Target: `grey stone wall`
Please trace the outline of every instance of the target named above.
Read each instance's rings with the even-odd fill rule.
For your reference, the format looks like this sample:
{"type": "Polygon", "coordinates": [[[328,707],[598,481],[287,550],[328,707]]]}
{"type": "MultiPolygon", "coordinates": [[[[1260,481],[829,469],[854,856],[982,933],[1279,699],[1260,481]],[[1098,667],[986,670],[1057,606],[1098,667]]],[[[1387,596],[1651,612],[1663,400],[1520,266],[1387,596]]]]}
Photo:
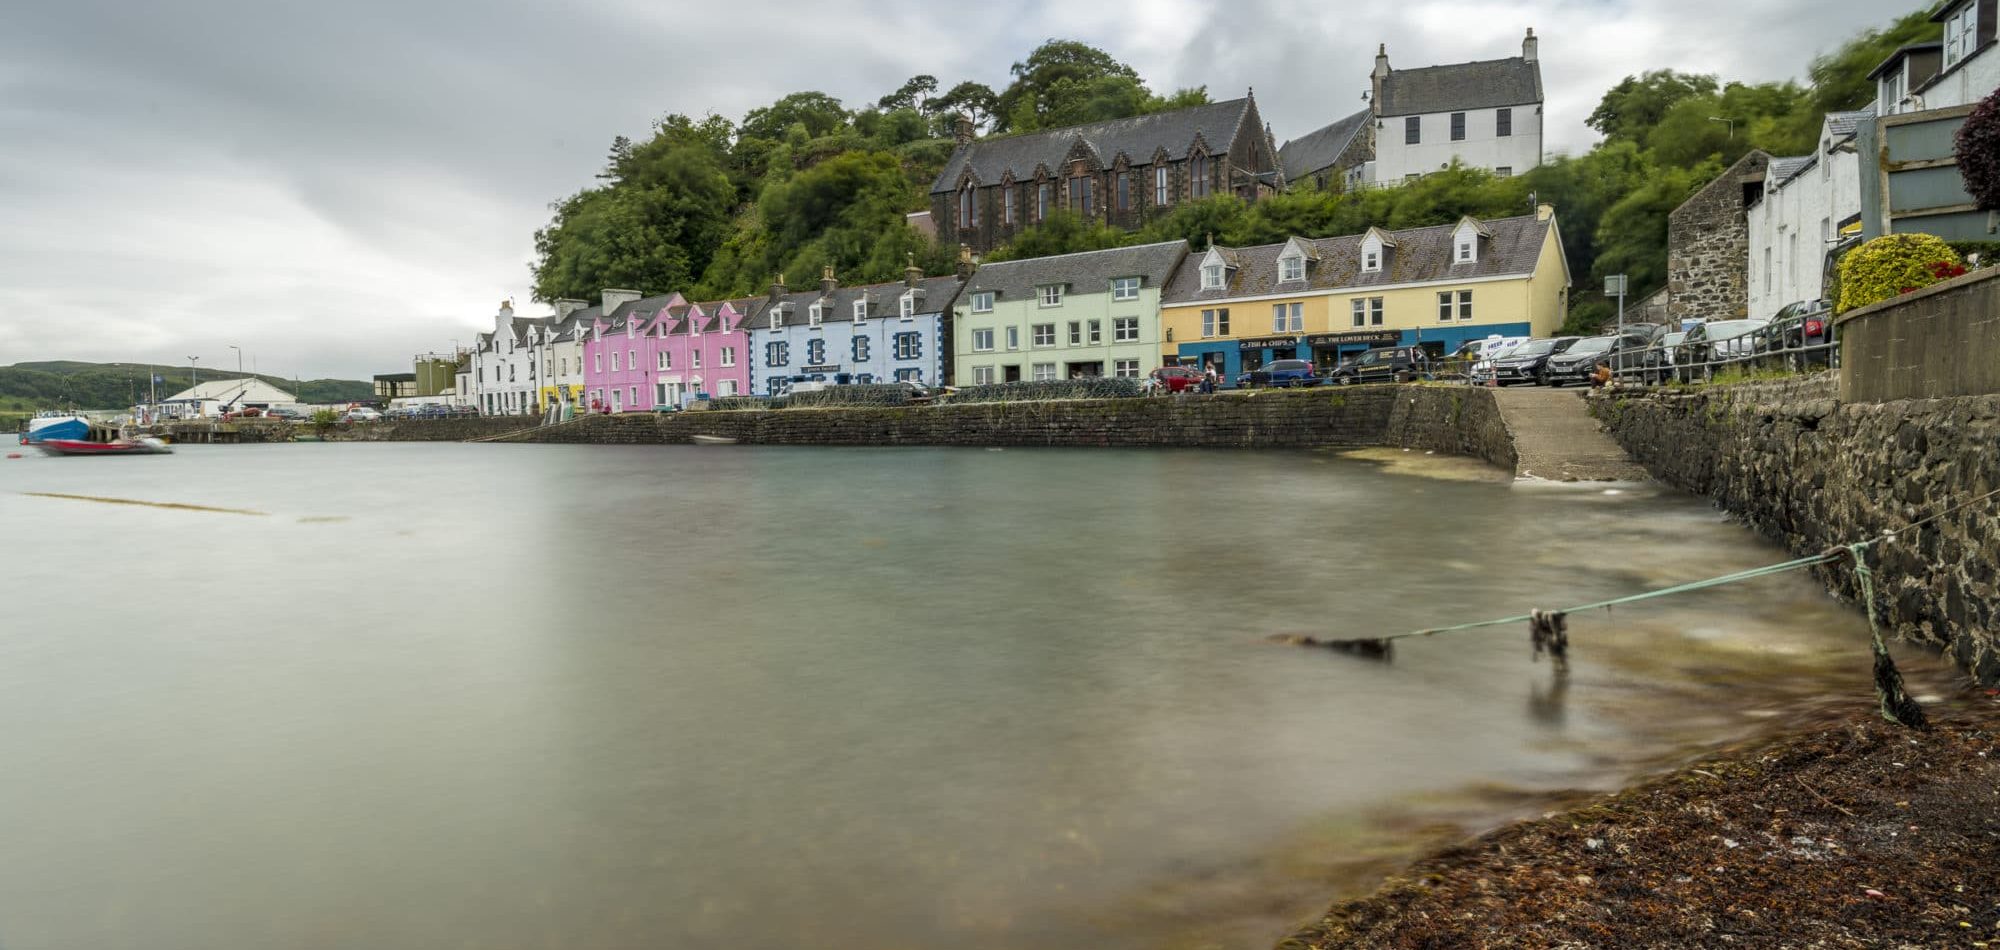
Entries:
{"type": "Polygon", "coordinates": [[[1840,396],[1845,401],[1870,402],[2000,393],[2000,287],[2000,269],[1988,268],[1868,307],[1855,309],[1837,320],[1841,347],[1840,396]]]}
{"type": "Polygon", "coordinates": [[[881,408],[869,407],[593,416],[566,425],[536,430],[507,441],[585,444],[680,444],[698,434],[731,438],[746,444],[825,445],[1104,446],[1265,448],[1392,445],[1479,457],[1512,471],[1513,447],[1490,391],[1460,386],[1376,385],[1246,394],[881,408]]]}
{"type": "MultiPolygon", "coordinates": [[[[1894,531],[1895,538],[1870,550],[1877,581],[1878,618],[1899,634],[1946,650],[1966,669],[1988,685],[2000,681],[2000,500],[1990,500],[1912,530],[1912,523],[2000,485],[2000,395],[1842,405],[1831,375],[1801,380],[1716,387],[1690,392],[1596,398],[1592,408],[1626,450],[1662,481],[1707,496],[1800,556],[1894,531]]],[[[1853,600],[1860,594],[1850,567],[1820,568],[1831,589],[1853,600]]]]}
{"type": "Polygon", "coordinates": [[[1669,216],[1667,291],[1667,313],[1672,320],[1741,318],[1748,314],[1749,245],[1746,184],[1758,195],[1771,156],[1755,149],[1674,210],[1669,216]]]}

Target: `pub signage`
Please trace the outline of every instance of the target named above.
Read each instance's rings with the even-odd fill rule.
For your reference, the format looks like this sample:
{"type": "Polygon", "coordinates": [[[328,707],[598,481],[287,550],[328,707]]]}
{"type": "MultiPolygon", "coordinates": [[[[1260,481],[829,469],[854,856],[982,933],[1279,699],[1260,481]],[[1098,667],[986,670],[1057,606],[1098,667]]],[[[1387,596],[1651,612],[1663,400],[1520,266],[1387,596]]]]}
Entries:
{"type": "Polygon", "coordinates": [[[1255,350],[1260,349],[1296,347],[1300,341],[1298,337],[1292,336],[1284,336],[1282,337],[1269,337],[1239,340],[1239,346],[1241,350],[1255,350]]]}
{"type": "Polygon", "coordinates": [[[1314,334],[1307,337],[1306,342],[1313,346],[1366,344],[1371,345],[1388,345],[1400,342],[1400,331],[1361,331],[1314,334]]]}
{"type": "Polygon", "coordinates": [[[822,365],[806,365],[801,367],[801,372],[808,373],[838,373],[841,369],[839,364],[826,364],[822,365]]]}

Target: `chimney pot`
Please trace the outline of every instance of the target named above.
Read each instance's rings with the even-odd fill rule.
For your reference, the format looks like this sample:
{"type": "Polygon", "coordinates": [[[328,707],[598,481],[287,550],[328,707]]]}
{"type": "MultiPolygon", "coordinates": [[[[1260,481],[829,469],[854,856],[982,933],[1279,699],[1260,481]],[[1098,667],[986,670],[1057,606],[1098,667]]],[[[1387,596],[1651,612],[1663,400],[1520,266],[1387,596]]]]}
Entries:
{"type": "Polygon", "coordinates": [[[823,269],[822,277],[820,283],[820,288],[823,296],[832,294],[838,285],[834,275],[834,271],[831,265],[827,265],[823,269]]]}
{"type": "Polygon", "coordinates": [[[906,255],[905,282],[907,287],[915,288],[923,276],[923,270],[914,264],[914,257],[912,253],[906,255]]]}
{"type": "Polygon", "coordinates": [[[1523,57],[1525,61],[1532,63],[1538,61],[1538,42],[1532,27],[1528,27],[1523,42],[1523,57]]]}
{"type": "Polygon", "coordinates": [[[955,116],[954,131],[955,142],[959,146],[965,146],[971,144],[974,140],[974,125],[967,114],[960,112],[955,116]]]}

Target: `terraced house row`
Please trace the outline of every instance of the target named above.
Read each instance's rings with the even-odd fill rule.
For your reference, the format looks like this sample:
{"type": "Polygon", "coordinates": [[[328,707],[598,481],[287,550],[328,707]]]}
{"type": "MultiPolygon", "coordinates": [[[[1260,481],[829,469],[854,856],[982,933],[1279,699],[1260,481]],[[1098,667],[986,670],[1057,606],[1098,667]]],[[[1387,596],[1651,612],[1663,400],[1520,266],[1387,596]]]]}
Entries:
{"type": "Polygon", "coordinates": [[[911,266],[902,281],[843,287],[829,268],[812,289],[792,291],[780,276],[763,297],[691,303],[678,293],[652,297],[611,289],[598,307],[560,300],[557,316],[528,320],[503,307],[493,333],[480,335],[469,370],[474,404],[487,414],[538,413],[560,406],[607,412],[678,410],[699,399],[737,395],[782,395],[803,387],[903,382],[925,385],[967,385],[1106,376],[1140,378],[1164,364],[1212,367],[1224,382],[1276,359],[1306,359],[1325,369],[1376,346],[1417,345],[1440,355],[1490,335],[1552,335],[1566,313],[1571,278],[1553,209],[1545,204],[1530,215],[1329,238],[1299,238],[1256,247],[1192,246],[1179,241],[978,265],[967,254],[953,276],[928,276],[911,266]]]}

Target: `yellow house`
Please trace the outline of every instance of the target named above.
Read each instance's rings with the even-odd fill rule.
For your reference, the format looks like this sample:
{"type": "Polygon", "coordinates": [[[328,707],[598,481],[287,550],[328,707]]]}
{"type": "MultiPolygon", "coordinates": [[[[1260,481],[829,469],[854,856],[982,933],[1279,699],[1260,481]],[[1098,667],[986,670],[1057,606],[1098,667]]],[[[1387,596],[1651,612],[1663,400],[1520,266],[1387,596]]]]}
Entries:
{"type": "Polygon", "coordinates": [[[1211,247],[1204,253],[1191,254],[1161,295],[1163,363],[1214,366],[1226,384],[1241,373],[1281,358],[1310,359],[1323,370],[1377,345],[1420,345],[1440,356],[1468,341],[1494,336],[1551,336],[1564,320],[1571,280],[1553,208],[1544,204],[1532,215],[1482,221],[1469,216],[1452,225],[1320,239],[1293,238],[1281,244],[1242,248],[1211,247]]]}

